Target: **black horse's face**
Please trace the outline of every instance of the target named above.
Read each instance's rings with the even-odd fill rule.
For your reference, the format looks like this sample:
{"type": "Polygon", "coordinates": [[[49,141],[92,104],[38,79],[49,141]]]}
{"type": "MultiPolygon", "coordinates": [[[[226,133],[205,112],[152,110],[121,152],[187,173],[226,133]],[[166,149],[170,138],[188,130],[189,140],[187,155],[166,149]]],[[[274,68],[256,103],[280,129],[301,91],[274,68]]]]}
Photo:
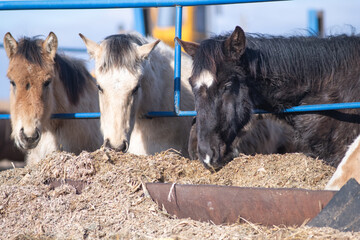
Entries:
{"type": "Polygon", "coordinates": [[[240,63],[240,58],[243,54],[245,50],[245,34],[241,28],[237,27],[233,33],[227,38],[214,38],[205,40],[200,44],[188,42],[177,39],[187,53],[193,57],[193,70],[192,75],[189,80],[195,96],[195,103],[197,114],[196,120],[197,148],[199,158],[207,168],[216,170],[232,159],[233,157],[231,146],[236,137],[244,126],[251,119],[252,106],[249,96],[249,92],[247,84],[246,74],[240,63]]]}
{"type": "Polygon", "coordinates": [[[236,136],[240,133],[242,128],[249,122],[251,116],[252,106],[249,100],[248,89],[245,76],[239,71],[234,71],[227,66],[222,66],[222,69],[213,74],[206,70],[197,78],[190,78],[191,83],[195,97],[195,101],[197,114],[197,138],[198,144],[197,148],[199,158],[208,169],[218,169],[233,158],[232,150],[231,146],[236,136]]]}

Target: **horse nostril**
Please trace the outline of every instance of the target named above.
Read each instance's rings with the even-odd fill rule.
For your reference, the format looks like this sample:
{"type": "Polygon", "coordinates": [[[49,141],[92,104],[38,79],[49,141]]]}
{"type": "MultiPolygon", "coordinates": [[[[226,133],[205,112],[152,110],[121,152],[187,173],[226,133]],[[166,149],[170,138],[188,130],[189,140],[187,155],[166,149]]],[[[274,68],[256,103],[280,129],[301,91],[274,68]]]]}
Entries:
{"type": "Polygon", "coordinates": [[[104,147],[109,148],[111,148],[111,145],[109,139],[105,139],[104,143],[104,147]]]}
{"type": "Polygon", "coordinates": [[[32,138],[36,141],[40,138],[40,130],[37,128],[36,127],[35,134],[32,138]]]}
{"type": "Polygon", "coordinates": [[[40,131],[37,127],[35,130],[34,134],[31,136],[27,136],[25,133],[24,128],[21,128],[20,130],[20,134],[21,140],[28,143],[28,144],[32,144],[37,142],[40,138],[40,131]]]}
{"type": "Polygon", "coordinates": [[[127,140],[124,140],[123,143],[119,148],[119,150],[123,152],[124,153],[126,153],[128,150],[129,145],[127,140]]]}

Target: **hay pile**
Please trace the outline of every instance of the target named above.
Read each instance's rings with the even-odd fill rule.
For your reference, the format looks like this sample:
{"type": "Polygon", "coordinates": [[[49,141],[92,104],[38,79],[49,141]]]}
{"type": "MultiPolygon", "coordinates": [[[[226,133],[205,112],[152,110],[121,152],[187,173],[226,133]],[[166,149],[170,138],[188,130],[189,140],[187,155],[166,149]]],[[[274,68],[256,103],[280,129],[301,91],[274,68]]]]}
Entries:
{"type": "Polygon", "coordinates": [[[169,182],[199,184],[211,184],[260,187],[288,187],[314,189],[322,189],[331,176],[335,169],[325,165],[322,161],[309,158],[301,154],[241,156],[213,175],[197,161],[186,159],[170,151],[147,157],[119,153],[109,150],[100,149],[92,153],[83,152],[78,157],[65,152],[53,153],[36,166],[19,169],[12,169],[0,173],[0,239],[155,239],[263,239],[322,239],[326,238],[359,239],[360,233],[344,233],[328,228],[311,228],[303,226],[298,228],[275,227],[266,227],[250,223],[221,226],[185,219],[177,219],[160,210],[152,200],[144,195],[142,184],[146,182],[169,182]],[[48,183],[56,179],[67,179],[86,181],[85,187],[79,195],[73,186],[66,184],[53,189],[48,183]]]}

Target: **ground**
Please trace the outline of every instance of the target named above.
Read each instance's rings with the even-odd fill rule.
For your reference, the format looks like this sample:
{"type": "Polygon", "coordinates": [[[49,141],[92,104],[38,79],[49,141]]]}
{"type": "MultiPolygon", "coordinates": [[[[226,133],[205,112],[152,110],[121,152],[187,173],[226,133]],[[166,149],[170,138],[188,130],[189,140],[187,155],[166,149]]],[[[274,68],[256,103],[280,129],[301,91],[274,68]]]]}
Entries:
{"type": "Polygon", "coordinates": [[[257,187],[281,187],[316,189],[322,189],[336,169],[326,165],[320,160],[307,157],[302,154],[240,156],[216,173],[210,173],[197,161],[192,161],[171,150],[152,156],[141,156],[119,153],[106,149],[101,149],[91,153],[83,151],[78,157],[65,152],[53,153],[36,165],[30,167],[11,169],[0,173],[0,234],[0,239],[171,239],[328,239],[360,239],[360,233],[342,232],[329,228],[291,227],[276,226],[268,227],[250,223],[227,225],[217,225],[185,219],[177,219],[163,211],[145,194],[143,187],[145,182],[165,182],[195,184],[212,184],[257,187]],[[63,179],[81,180],[87,184],[80,194],[73,186],[67,184],[54,188],[50,186],[49,182],[63,179]]]}

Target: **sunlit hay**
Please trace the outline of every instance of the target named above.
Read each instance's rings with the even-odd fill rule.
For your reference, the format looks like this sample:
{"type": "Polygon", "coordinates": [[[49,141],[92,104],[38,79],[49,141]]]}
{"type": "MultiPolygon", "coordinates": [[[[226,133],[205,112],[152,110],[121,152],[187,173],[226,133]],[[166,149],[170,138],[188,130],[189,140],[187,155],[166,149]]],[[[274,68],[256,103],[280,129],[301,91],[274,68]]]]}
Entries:
{"type": "Polygon", "coordinates": [[[240,156],[219,171],[213,174],[204,168],[200,162],[187,159],[172,151],[163,152],[153,156],[141,156],[119,153],[106,149],[102,149],[91,153],[83,152],[78,156],[63,152],[53,153],[32,168],[12,169],[0,173],[0,234],[0,239],[164,239],[322,239],[327,238],[350,239],[360,238],[360,233],[340,232],[330,228],[288,227],[279,226],[267,227],[248,222],[243,224],[217,225],[185,219],[177,219],[158,207],[147,195],[143,188],[145,182],[165,182],[195,184],[211,184],[260,187],[286,187],[316,189],[322,189],[335,169],[326,165],[320,160],[316,160],[300,154],[240,156]],[[64,181],[64,179],[85,182],[81,194],[72,185],[66,184],[55,188],[50,185],[51,181],[64,181]]]}

